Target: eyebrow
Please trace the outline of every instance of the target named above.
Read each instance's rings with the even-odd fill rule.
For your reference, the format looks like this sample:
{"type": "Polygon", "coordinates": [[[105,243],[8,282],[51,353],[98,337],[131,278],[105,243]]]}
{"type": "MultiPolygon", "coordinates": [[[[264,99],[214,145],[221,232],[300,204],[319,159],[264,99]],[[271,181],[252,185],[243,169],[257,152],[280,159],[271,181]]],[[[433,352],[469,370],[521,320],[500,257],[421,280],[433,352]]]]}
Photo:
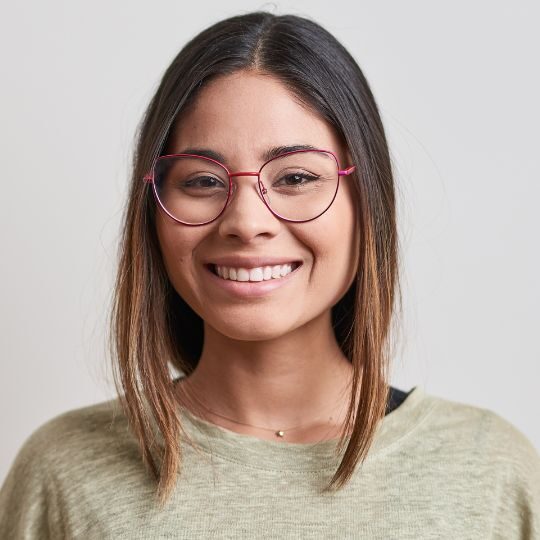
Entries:
{"type": "MultiPolygon", "coordinates": [[[[317,148],[308,144],[295,144],[293,145],[284,145],[271,147],[263,152],[260,157],[265,162],[284,153],[302,150],[316,150],[317,148]]],[[[224,155],[216,151],[206,148],[189,147],[177,153],[184,154],[194,154],[210,158],[225,164],[226,159],[224,155]]]]}

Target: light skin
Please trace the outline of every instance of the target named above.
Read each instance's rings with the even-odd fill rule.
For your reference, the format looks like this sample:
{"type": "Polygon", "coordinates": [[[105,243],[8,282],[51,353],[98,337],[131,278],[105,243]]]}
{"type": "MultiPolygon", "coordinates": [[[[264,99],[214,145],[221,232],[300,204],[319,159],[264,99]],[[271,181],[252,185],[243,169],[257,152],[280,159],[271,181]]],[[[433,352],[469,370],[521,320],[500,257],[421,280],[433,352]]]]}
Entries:
{"type": "MultiPolygon", "coordinates": [[[[180,402],[194,413],[226,429],[268,440],[278,440],[272,430],[305,425],[286,434],[286,441],[307,443],[339,436],[349,397],[346,387],[351,381],[352,367],[339,348],[331,324],[331,309],[350,287],[356,274],[359,238],[351,177],[342,177],[336,199],[327,212],[309,223],[289,223],[276,217],[267,209],[256,190],[256,177],[240,176],[232,179],[238,186],[230,205],[216,221],[202,226],[188,227],[173,220],[162,211],[156,213],[156,228],[165,266],[173,287],[204,321],[204,346],[198,366],[188,379],[177,384],[177,395],[180,402]],[[239,298],[213,283],[204,262],[228,255],[253,256],[274,256],[303,262],[287,284],[260,296],[239,298]],[[208,409],[241,423],[236,423],[202,410],[188,398],[193,395],[208,409]]],[[[188,148],[203,148],[217,151],[225,157],[225,165],[232,171],[258,171],[263,162],[262,155],[271,146],[306,144],[336,152],[341,169],[353,165],[344,146],[328,123],[297,100],[283,84],[274,77],[255,72],[242,71],[215,79],[202,89],[193,104],[179,119],[169,141],[169,152],[179,153],[188,148]]]]}

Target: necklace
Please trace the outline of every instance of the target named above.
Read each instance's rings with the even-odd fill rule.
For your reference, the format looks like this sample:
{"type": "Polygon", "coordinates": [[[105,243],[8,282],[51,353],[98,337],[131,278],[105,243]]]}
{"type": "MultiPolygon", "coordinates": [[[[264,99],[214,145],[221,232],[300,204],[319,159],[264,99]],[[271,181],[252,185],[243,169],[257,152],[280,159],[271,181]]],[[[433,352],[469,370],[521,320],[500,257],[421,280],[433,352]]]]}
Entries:
{"type": "MultiPolygon", "coordinates": [[[[286,433],[301,428],[310,427],[303,425],[299,425],[284,429],[279,429],[264,427],[242,422],[235,420],[214,411],[205,406],[199,399],[193,395],[191,395],[191,399],[195,401],[206,411],[214,415],[240,425],[243,425],[267,431],[272,431],[277,438],[285,438],[286,433]]],[[[314,419],[319,420],[327,416],[323,415],[314,419]]],[[[334,418],[331,416],[327,419],[330,421],[334,418]]],[[[337,406],[336,407],[330,410],[334,410],[337,406]]]]}

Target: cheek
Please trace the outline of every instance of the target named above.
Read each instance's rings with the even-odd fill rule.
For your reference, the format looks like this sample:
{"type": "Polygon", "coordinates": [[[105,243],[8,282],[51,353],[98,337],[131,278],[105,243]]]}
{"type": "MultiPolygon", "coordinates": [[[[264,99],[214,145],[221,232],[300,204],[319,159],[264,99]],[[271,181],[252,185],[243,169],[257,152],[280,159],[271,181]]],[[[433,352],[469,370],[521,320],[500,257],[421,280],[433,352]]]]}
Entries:
{"type": "Polygon", "coordinates": [[[304,224],[304,229],[298,229],[298,235],[311,249],[313,257],[313,265],[310,278],[311,283],[318,297],[323,296],[335,303],[342,297],[352,284],[356,273],[359,249],[359,235],[356,220],[356,214],[352,198],[347,195],[337,199],[329,210],[319,218],[310,223],[304,224]]]}
{"type": "Polygon", "coordinates": [[[165,267],[168,275],[175,289],[180,293],[180,288],[185,289],[187,283],[192,281],[191,271],[192,265],[192,255],[194,247],[197,245],[197,232],[187,228],[182,225],[168,222],[162,216],[156,219],[156,232],[165,267]]]}

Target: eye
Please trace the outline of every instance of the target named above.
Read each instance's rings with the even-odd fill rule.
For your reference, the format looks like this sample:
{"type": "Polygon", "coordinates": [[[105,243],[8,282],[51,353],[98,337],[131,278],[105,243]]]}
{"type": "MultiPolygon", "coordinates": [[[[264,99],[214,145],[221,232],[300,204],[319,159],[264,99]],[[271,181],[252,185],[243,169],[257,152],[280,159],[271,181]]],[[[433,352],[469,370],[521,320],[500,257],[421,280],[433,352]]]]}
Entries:
{"type": "Polygon", "coordinates": [[[204,189],[225,187],[224,183],[218,178],[211,176],[200,176],[195,178],[183,180],[181,184],[183,188],[199,188],[204,189]]]}
{"type": "Polygon", "coordinates": [[[297,172],[285,175],[278,179],[273,185],[295,186],[299,186],[316,180],[320,177],[304,172],[297,172]]]}

